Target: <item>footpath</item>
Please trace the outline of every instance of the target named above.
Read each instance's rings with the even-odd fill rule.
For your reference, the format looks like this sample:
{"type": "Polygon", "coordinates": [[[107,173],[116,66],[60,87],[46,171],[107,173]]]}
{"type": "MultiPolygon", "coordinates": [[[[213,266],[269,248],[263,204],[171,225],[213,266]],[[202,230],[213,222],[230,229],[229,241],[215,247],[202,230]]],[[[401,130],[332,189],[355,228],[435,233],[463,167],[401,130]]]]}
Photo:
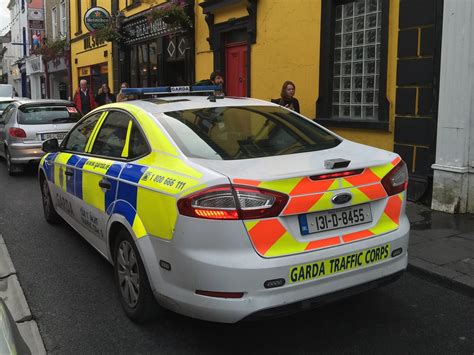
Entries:
{"type": "MultiPolygon", "coordinates": [[[[408,271],[440,281],[446,286],[460,290],[474,296],[474,215],[454,215],[433,211],[426,206],[408,202],[406,211],[411,224],[408,267],[408,271]]],[[[4,300],[18,327],[20,333],[30,350],[32,354],[47,354],[39,332],[37,324],[34,320],[22,290],[2,236],[0,234],[0,297],[4,300]]]]}

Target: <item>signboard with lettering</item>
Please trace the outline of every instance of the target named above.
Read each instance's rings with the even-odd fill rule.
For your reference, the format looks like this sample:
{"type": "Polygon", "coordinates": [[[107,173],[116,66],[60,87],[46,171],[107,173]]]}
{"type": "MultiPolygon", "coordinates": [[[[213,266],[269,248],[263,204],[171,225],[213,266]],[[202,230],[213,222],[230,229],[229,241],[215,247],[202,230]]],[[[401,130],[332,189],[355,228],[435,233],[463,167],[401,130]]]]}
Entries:
{"type": "Polygon", "coordinates": [[[37,56],[29,59],[26,62],[26,74],[29,75],[43,72],[42,58],[41,56],[37,56]]]}
{"type": "Polygon", "coordinates": [[[125,44],[129,45],[137,43],[152,38],[164,36],[180,30],[182,29],[178,26],[171,26],[162,21],[161,17],[150,22],[146,17],[140,17],[130,21],[124,25],[124,31],[126,34],[125,44]]]}
{"type": "Polygon", "coordinates": [[[109,12],[105,9],[101,7],[93,7],[86,12],[84,16],[84,22],[86,27],[89,31],[93,31],[107,27],[110,23],[111,17],[109,12]]]}

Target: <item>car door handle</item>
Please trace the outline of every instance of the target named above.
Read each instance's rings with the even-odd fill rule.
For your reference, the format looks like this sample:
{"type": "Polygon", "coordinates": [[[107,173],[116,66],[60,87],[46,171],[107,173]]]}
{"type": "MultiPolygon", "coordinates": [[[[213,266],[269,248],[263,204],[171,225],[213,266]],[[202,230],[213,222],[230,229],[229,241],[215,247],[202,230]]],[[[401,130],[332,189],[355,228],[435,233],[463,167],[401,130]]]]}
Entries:
{"type": "Polygon", "coordinates": [[[66,170],[65,173],[66,176],[73,176],[74,174],[74,172],[69,170],[66,170]]]}
{"type": "Polygon", "coordinates": [[[104,179],[100,181],[98,182],[100,183],[98,183],[101,188],[107,189],[107,190],[111,188],[111,184],[108,180],[104,179]]]}

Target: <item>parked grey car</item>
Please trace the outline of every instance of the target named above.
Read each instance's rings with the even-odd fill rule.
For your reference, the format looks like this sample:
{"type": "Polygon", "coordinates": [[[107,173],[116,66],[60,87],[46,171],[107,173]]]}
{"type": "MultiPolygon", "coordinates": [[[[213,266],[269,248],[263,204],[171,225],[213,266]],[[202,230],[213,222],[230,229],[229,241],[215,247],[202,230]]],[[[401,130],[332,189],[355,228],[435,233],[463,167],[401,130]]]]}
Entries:
{"type": "Polygon", "coordinates": [[[8,172],[11,175],[22,171],[26,164],[30,163],[39,162],[42,157],[45,153],[41,149],[43,141],[53,138],[57,138],[60,142],[65,137],[67,133],[81,117],[80,113],[72,102],[61,100],[18,100],[10,104],[5,110],[0,118],[0,157],[5,158],[8,172]]]}

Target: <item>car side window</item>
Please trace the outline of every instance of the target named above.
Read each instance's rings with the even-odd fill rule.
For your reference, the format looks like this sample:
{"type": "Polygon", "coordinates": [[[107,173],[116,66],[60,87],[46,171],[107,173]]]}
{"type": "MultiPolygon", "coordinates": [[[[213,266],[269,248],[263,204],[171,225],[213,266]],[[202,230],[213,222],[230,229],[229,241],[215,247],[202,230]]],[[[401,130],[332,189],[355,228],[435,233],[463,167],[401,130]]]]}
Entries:
{"type": "Polygon", "coordinates": [[[91,153],[97,155],[115,158],[127,158],[123,156],[127,133],[131,121],[131,117],[124,113],[117,111],[110,111],[99,131],[93,145],[91,153]]]}
{"type": "Polygon", "coordinates": [[[136,123],[134,122],[131,130],[129,146],[129,158],[136,158],[144,155],[149,152],[149,148],[147,142],[145,138],[142,134],[136,123]]]}
{"type": "Polygon", "coordinates": [[[3,113],[2,116],[1,123],[6,124],[4,125],[8,124],[9,121],[14,111],[14,110],[13,106],[9,106],[3,113]]]}
{"type": "Polygon", "coordinates": [[[103,112],[99,112],[87,118],[76,126],[71,132],[68,137],[66,142],[63,145],[63,149],[67,151],[80,152],[85,152],[87,142],[97,122],[101,116],[103,112]]]}

